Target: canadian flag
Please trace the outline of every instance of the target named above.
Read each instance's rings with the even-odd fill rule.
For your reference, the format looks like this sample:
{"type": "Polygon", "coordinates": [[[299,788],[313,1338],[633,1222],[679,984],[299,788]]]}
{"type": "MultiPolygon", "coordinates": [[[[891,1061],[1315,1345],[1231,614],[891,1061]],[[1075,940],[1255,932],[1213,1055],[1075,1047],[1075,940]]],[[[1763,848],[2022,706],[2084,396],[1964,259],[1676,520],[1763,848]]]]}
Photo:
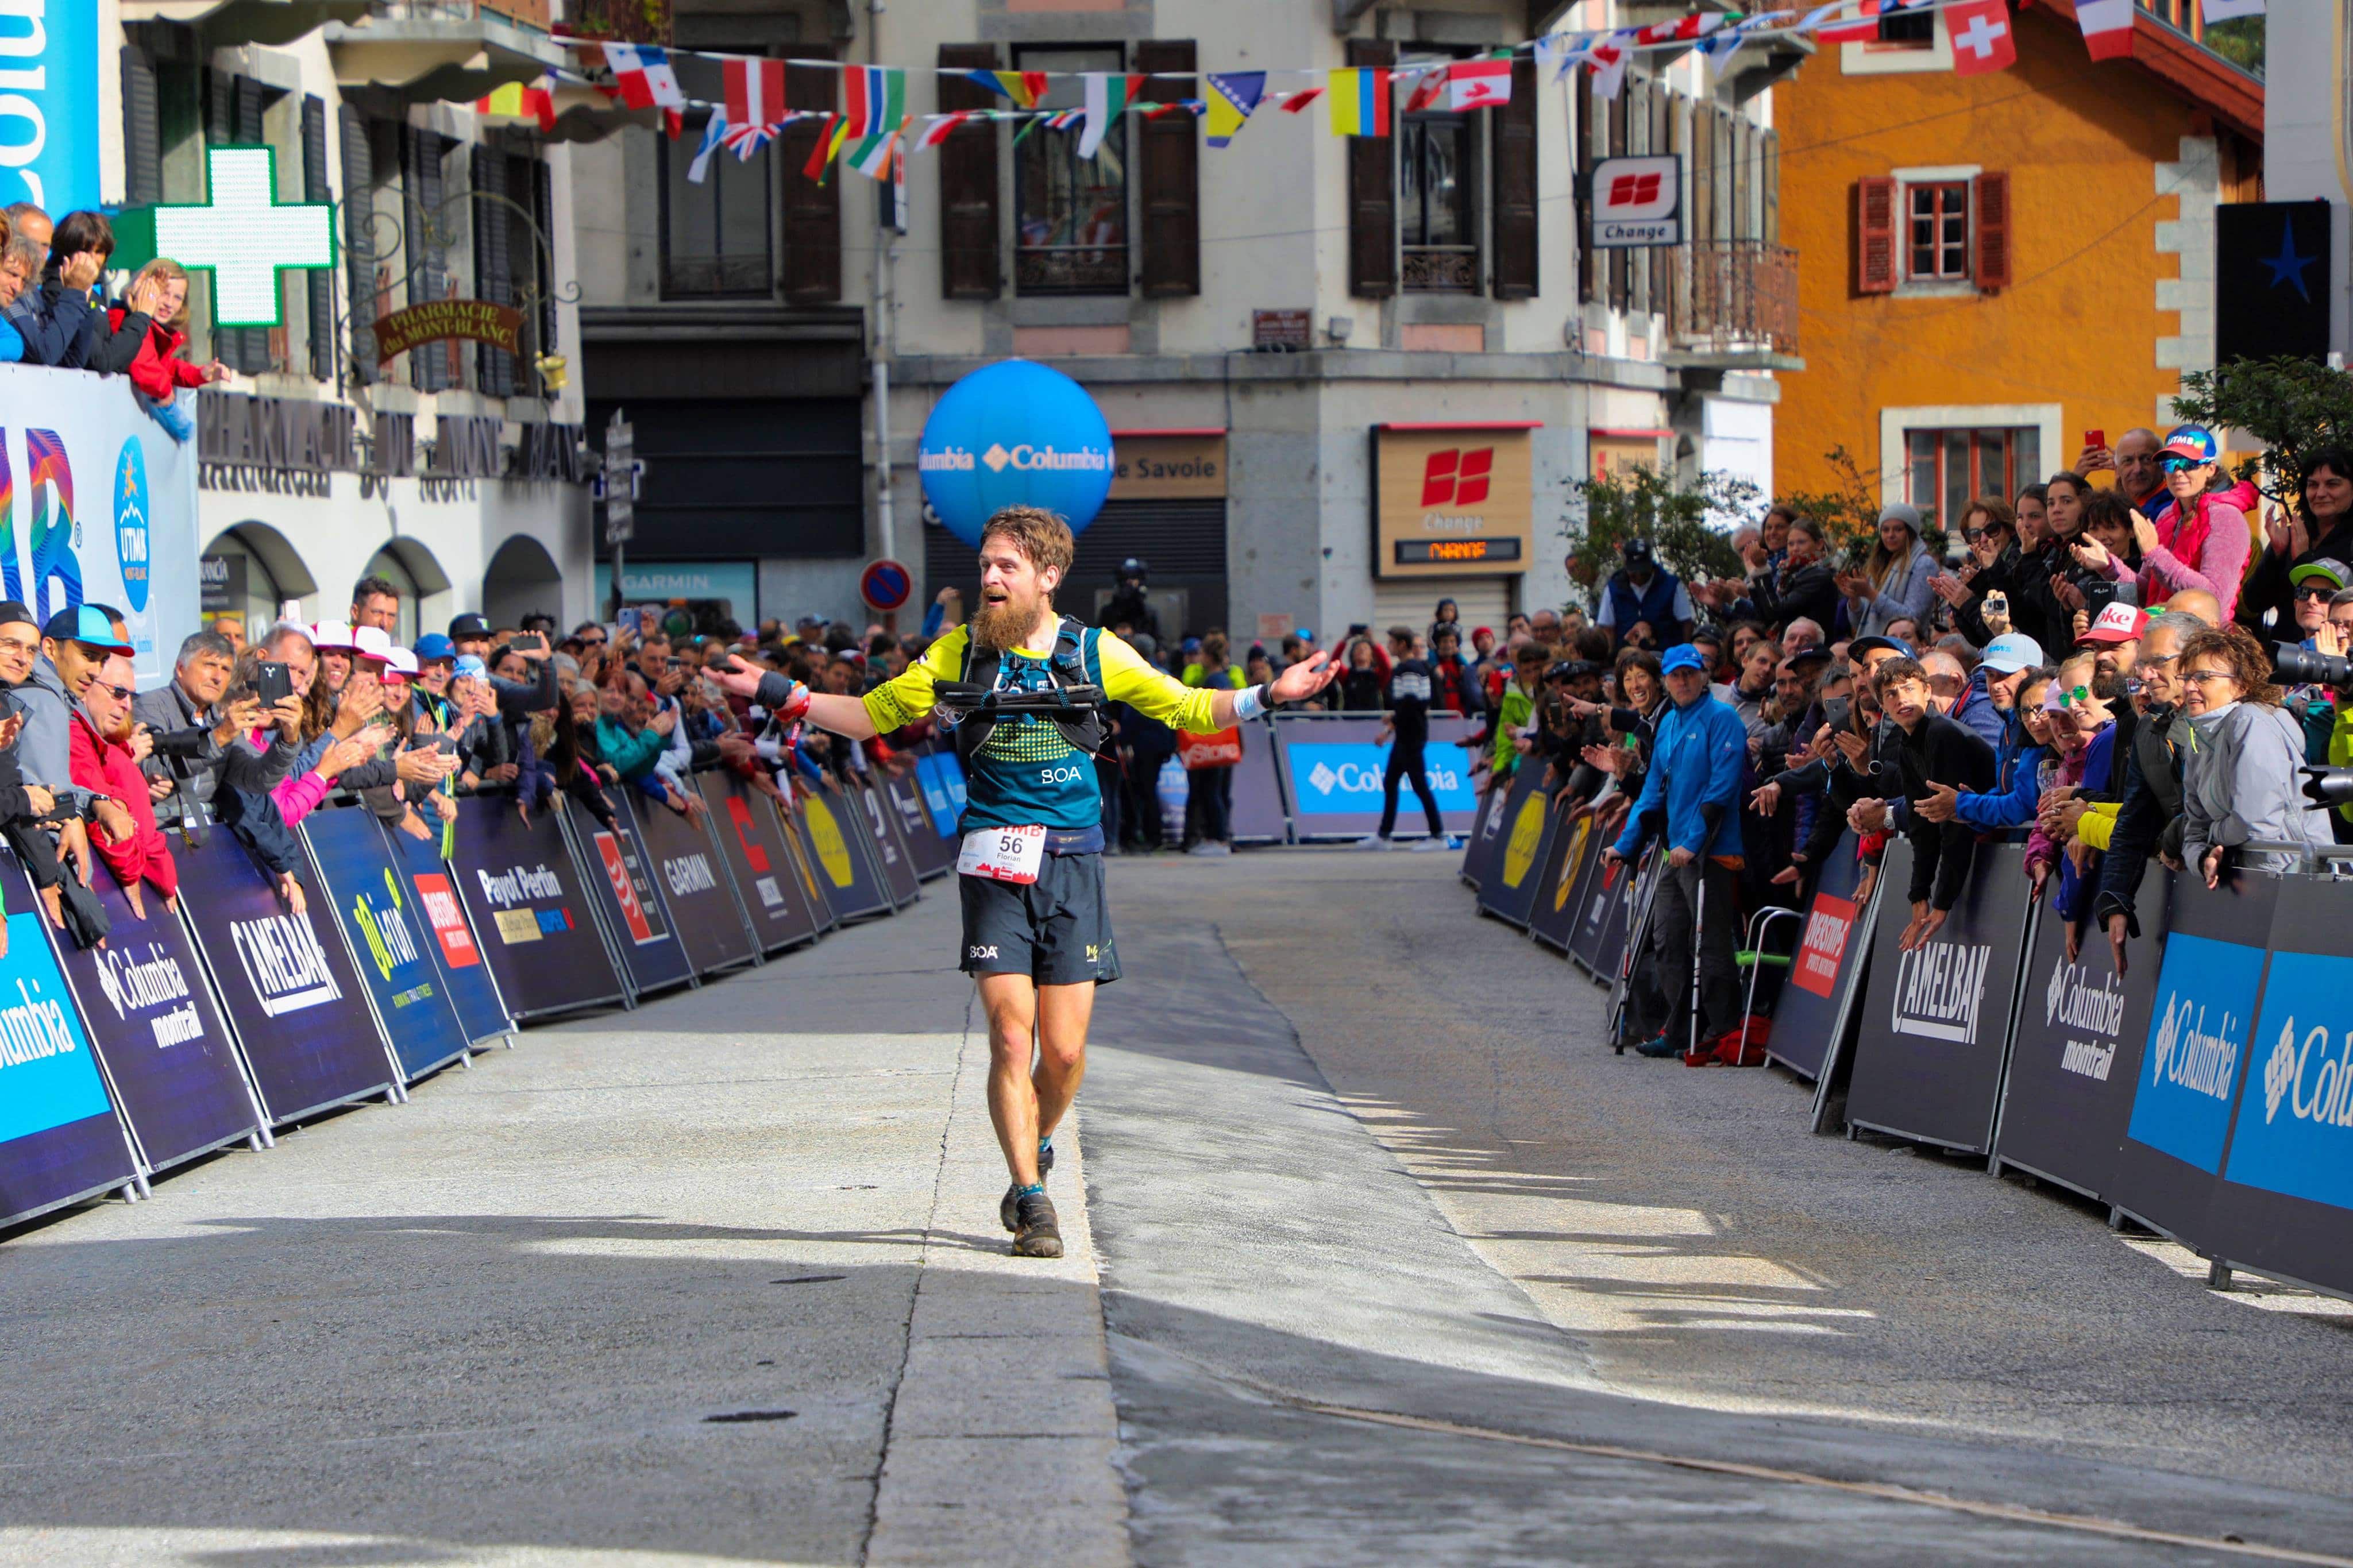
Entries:
{"type": "Polygon", "coordinates": [[[1946,19],[1957,75],[1972,75],[1997,72],[2015,64],[2017,54],[2011,22],[2006,0],[1966,0],[1946,10],[1946,19]]]}
{"type": "Polygon", "coordinates": [[[1455,62],[1447,72],[1447,109],[1460,110],[1497,106],[1508,102],[1511,95],[1513,61],[1507,59],[1478,59],[1455,62]]]}
{"type": "Polygon", "coordinates": [[[2135,7],[2133,0],[2076,0],[2077,17],[2091,57],[2096,59],[2130,58],[2132,51],[2135,7]]]}
{"type": "Polygon", "coordinates": [[[730,124],[737,126],[763,126],[783,120],[786,110],[784,60],[729,58],[723,61],[726,117],[730,124]]]}

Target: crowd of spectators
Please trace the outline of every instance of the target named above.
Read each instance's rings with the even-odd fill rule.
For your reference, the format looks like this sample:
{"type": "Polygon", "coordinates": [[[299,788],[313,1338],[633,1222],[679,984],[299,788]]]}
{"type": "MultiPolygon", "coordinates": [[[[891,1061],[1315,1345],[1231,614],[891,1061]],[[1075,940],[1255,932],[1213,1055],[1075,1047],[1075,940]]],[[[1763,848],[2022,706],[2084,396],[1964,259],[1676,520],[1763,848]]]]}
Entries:
{"type": "Polygon", "coordinates": [[[2014,496],[1973,500],[1942,560],[1913,507],[1885,506],[1872,539],[1842,552],[1819,522],[1781,507],[1735,537],[1745,576],[1682,584],[1637,540],[1600,592],[1594,623],[1518,626],[1472,667],[1493,722],[1482,763],[1498,786],[1520,768],[1541,767],[1565,817],[1593,816],[1619,859],[1657,844],[1669,862],[1634,1003],[1641,1051],[1680,1055],[1690,1038],[1695,924],[1701,1049],[1736,1060],[1745,1027],[1733,982],[1735,942],[1748,910],[1799,903],[1831,855],[1859,856],[1865,898],[1893,836],[1912,846],[1903,945],[1932,941],[1967,889],[1980,844],[2017,841],[2033,886],[2068,922],[2071,958],[2086,932],[2106,936],[2119,971],[2129,964],[2137,892],[2152,861],[2217,881],[2232,868],[2292,864],[2295,846],[2353,840],[2353,815],[2308,808],[2304,768],[2353,763],[2353,689],[2275,682],[2272,643],[2339,656],[2353,647],[2353,454],[2331,447],[2309,456],[2296,506],[2257,513],[2253,487],[2227,479],[2211,432],[2185,426],[2163,437],[2138,429],[2014,496]]]}

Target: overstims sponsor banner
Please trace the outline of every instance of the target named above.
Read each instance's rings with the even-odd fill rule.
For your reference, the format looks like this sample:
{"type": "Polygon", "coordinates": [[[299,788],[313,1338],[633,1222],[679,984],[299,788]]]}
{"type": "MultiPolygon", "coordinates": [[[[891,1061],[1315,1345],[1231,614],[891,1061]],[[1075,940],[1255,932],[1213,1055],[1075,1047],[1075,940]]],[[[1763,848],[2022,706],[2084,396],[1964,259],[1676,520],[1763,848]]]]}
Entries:
{"type": "Polygon", "coordinates": [[[2123,1141],[2117,1149],[2112,1203],[2146,1224],[2202,1248],[2229,1136],[2231,1112],[2251,1038],[2282,880],[2274,875],[2242,872],[2211,890],[2195,874],[2173,877],[2168,910],[2168,932],[2123,1141]]]}
{"type": "Polygon", "coordinates": [[[0,858],[0,882],[8,903],[6,952],[0,955],[0,1223],[14,1221],[126,1184],[136,1174],[132,1153],[89,1041],[45,933],[46,917],[35,911],[31,885],[12,858],[0,858]]]}
{"type": "Polygon", "coordinates": [[[441,854],[441,826],[427,810],[424,815],[432,830],[421,840],[390,825],[379,823],[390,857],[399,874],[401,894],[427,942],[426,957],[439,971],[444,989],[470,1042],[478,1044],[509,1034],[513,1027],[455,886],[456,872],[441,854]]]}
{"type": "Polygon", "coordinates": [[[2143,879],[2136,910],[2142,938],[2128,944],[2126,973],[2118,975],[2104,929],[2088,928],[2073,963],[2065,956],[2067,924],[2047,910],[2028,957],[1993,1152],[1997,1163],[2027,1170],[2094,1198],[2107,1198],[2115,1184],[2117,1151],[2125,1134],[2158,991],[2169,890],[2168,875],[2154,867],[2143,879]]]}
{"type": "Polygon", "coordinates": [[[586,872],[636,989],[640,994],[687,982],[693,975],[689,958],[673,935],[669,915],[650,875],[628,788],[608,787],[603,792],[616,816],[610,828],[580,812],[569,818],[583,846],[586,872]]]}
{"type": "Polygon", "coordinates": [[[506,1005],[519,1019],[621,1001],[624,989],[586,904],[588,895],[582,869],[573,859],[552,806],[524,819],[511,798],[479,796],[460,800],[453,834],[455,882],[506,1005]]]}
{"type": "Polygon", "coordinates": [[[112,924],[104,947],[79,950],[59,931],[51,944],[148,1166],[159,1170],[257,1131],[262,1123],[227,1032],[220,1020],[184,926],[152,887],[144,889],[144,919],[135,913],[120,886],[103,869],[93,877],[91,889],[112,924]]]}
{"type": "Polygon", "coordinates": [[[763,951],[772,952],[816,939],[821,921],[773,802],[754,793],[750,785],[731,773],[715,770],[697,774],[698,784],[712,809],[714,832],[733,868],[744,906],[763,951]]]}
{"type": "Polygon", "coordinates": [[[736,903],[720,852],[698,818],[689,818],[660,804],[648,801],[638,816],[638,828],[647,857],[691,963],[702,974],[751,961],[754,952],[753,940],[736,903]]]}
{"type": "Polygon", "coordinates": [[[1527,790],[1514,789],[1515,800],[1505,823],[1504,846],[1481,889],[1481,910],[1525,930],[1534,908],[1555,835],[1554,793],[1546,785],[1546,769],[1526,768],[1532,781],[1527,790]]]}
{"type": "Polygon", "coordinates": [[[373,813],[363,806],[319,809],[306,816],[299,828],[318,873],[312,895],[328,902],[404,1075],[410,1081],[467,1053],[469,1040],[426,944],[433,940],[414,914],[414,899],[406,894],[373,813]]]}
{"type": "Polygon", "coordinates": [[[277,1122],[383,1090],[394,1082],[393,1067],[343,940],[334,928],[327,894],[314,885],[306,890],[306,910],[296,914],[280,899],[275,885],[228,829],[215,826],[195,847],[175,837],[172,846],[180,868],[182,908],[209,968],[270,1118],[277,1122]]]}
{"type": "Polygon", "coordinates": [[[1862,998],[1846,1116],[1852,1124],[1969,1152],[1989,1148],[2030,899],[2021,847],[1980,845],[1959,899],[1936,934],[1908,952],[1898,942],[1913,914],[1906,892],[1914,861],[1910,841],[1900,837],[1889,841],[1881,871],[1889,890],[1879,901],[1870,968],[1862,998]]]}
{"type": "Polygon", "coordinates": [[[1819,870],[1812,895],[1808,903],[1787,978],[1779,992],[1768,1035],[1768,1055],[1808,1080],[1818,1079],[1831,1054],[1833,1032],[1856,975],[1867,957],[1869,943],[1860,893],[1862,869],[1853,836],[1842,833],[1819,870]]]}

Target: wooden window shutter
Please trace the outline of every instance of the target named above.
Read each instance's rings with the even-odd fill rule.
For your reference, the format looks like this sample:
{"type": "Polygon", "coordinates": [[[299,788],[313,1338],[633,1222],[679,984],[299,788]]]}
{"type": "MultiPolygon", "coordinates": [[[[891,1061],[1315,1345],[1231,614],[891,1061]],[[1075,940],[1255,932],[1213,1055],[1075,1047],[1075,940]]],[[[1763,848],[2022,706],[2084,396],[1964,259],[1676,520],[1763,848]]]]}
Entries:
{"type": "Polygon", "coordinates": [[[1538,293],[1539,229],[1537,212],[1538,155],[1536,132],[1538,84],[1533,56],[1514,54],[1511,99],[1506,104],[1491,110],[1493,150],[1493,295],[1499,300],[1529,299],[1538,293]]]}
{"type": "MultiPolygon", "coordinates": [[[[512,305],[509,221],[512,211],[494,198],[508,195],[506,155],[492,147],[477,143],[471,151],[473,237],[476,299],[501,305],[512,305]]],[[[502,397],[515,395],[515,357],[491,344],[476,344],[479,389],[487,395],[502,397]]]]}
{"type": "MultiPolygon", "coordinates": [[[[937,149],[941,198],[942,295],[950,300],[992,300],[1001,294],[999,133],[996,121],[979,121],[959,126],[937,149]]],[[[938,79],[938,107],[944,112],[988,108],[1000,100],[987,89],[960,76],[943,74],[938,79]]],[[[938,62],[944,72],[997,68],[999,49],[991,44],[947,44],[939,47],[938,62]]]]}
{"type": "MultiPolygon", "coordinates": [[[[838,302],[842,291],[842,239],[838,169],[823,184],[809,179],[802,171],[822,135],[829,135],[833,125],[822,118],[797,121],[777,138],[773,154],[784,184],[784,295],[792,303],[838,302]]],[[[802,110],[838,111],[839,69],[786,66],[786,103],[802,110]]]]}
{"type": "Polygon", "coordinates": [[[351,339],[347,348],[352,380],[358,384],[377,379],[374,338],[368,329],[377,315],[371,231],[373,209],[373,152],[368,123],[359,109],[345,103],[339,110],[344,196],[343,245],[346,269],[351,339]]]}
{"type": "MultiPolygon", "coordinates": [[[[309,270],[302,274],[307,299],[307,331],[310,369],[314,380],[331,382],[335,374],[333,275],[331,269],[309,270]]],[[[328,170],[325,106],[323,100],[314,95],[304,95],[301,106],[301,154],[305,201],[330,202],[333,199],[328,170]]]]}
{"type": "MultiPolygon", "coordinates": [[[[551,258],[536,244],[532,245],[529,270],[539,301],[539,320],[536,324],[538,352],[554,355],[561,343],[551,258]]],[[[531,205],[541,236],[554,234],[552,169],[541,157],[529,160],[531,205]]],[[[539,374],[534,366],[533,374],[533,385],[539,384],[539,374]]]]}
{"type": "Polygon", "coordinates": [[[1898,184],[1890,177],[1866,177],[1857,181],[1854,187],[1854,289],[1860,294],[1894,293],[1898,280],[1898,184]]]}
{"type": "Polygon", "coordinates": [[[1598,296],[1599,253],[1591,243],[1592,212],[1591,177],[1597,160],[1595,134],[1601,119],[1601,100],[1590,83],[1589,71],[1573,79],[1585,84],[1572,95],[1577,106],[1572,141],[1577,152],[1574,188],[1575,237],[1577,252],[1577,289],[1579,303],[1591,303],[1598,296]]]}
{"type": "MultiPolygon", "coordinates": [[[[1197,296],[1200,290],[1198,169],[1199,131],[1190,111],[1157,119],[1141,118],[1137,126],[1139,144],[1140,286],[1145,297],[1197,296]]],[[[1144,102],[1176,103],[1196,96],[1196,47],[1193,40],[1140,40],[1135,48],[1134,69],[1148,75],[1139,95],[1144,102]]]]}
{"type": "Polygon", "coordinates": [[[125,203],[133,206],[163,201],[163,142],[159,87],[156,70],[139,46],[125,44],[120,57],[124,121],[125,203]]]}
{"type": "MultiPolygon", "coordinates": [[[[1398,251],[1394,136],[1349,138],[1347,145],[1350,293],[1357,298],[1392,298],[1398,288],[1398,251]]],[[[1349,39],[1345,49],[1348,67],[1394,68],[1398,58],[1395,43],[1387,40],[1349,39]]]]}
{"type": "Polygon", "coordinates": [[[1989,172],[1976,176],[1973,194],[1977,232],[1976,282],[1981,291],[2009,287],[2013,272],[2010,234],[2010,204],[2007,172],[1989,172]]]}

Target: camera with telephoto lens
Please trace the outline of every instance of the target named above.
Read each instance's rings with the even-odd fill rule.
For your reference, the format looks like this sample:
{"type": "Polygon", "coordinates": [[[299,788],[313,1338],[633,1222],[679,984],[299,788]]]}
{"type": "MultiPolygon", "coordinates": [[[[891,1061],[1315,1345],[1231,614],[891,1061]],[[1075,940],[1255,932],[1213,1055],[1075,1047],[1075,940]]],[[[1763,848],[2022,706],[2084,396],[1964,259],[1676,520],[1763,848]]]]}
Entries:
{"type": "Polygon", "coordinates": [[[204,756],[210,739],[210,730],[199,726],[175,730],[151,731],[154,754],[185,762],[200,760],[204,756]]]}
{"type": "Polygon", "coordinates": [[[2274,674],[2282,685],[2316,685],[2340,689],[2353,689],[2353,658],[2306,649],[2291,643],[2282,642],[2274,644],[2274,674]]]}

